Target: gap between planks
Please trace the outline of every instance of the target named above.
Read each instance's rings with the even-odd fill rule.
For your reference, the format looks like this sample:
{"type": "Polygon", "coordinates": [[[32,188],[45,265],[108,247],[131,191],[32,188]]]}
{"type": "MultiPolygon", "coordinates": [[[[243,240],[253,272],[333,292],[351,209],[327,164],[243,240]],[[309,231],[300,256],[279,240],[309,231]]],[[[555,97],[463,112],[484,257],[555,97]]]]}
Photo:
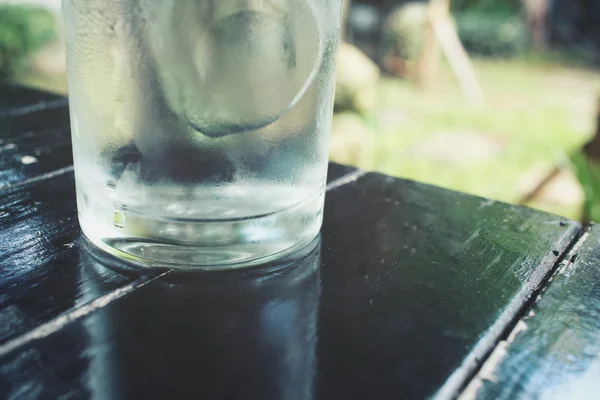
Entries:
{"type": "Polygon", "coordinates": [[[0,118],[13,117],[17,117],[22,116],[41,111],[59,108],[68,107],[68,98],[58,98],[60,99],[50,100],[46,101],[28,105],[15,108],[9,108],[3,111],[0,110],[0,118]]]}
{"type": "Polygon", "coordinates": [[[71,165],[66,167],[50,172],[39,175],[32,178],[26,179],[20,182],[13,184],[8,184],[0,187],[0,196],[3,191],[29,185],[38,182],[56,177],[64,174],[73,172],[75,168],[71,165]]]}
{"type": "Polygon", "coordinates": [[[367,174],[367,172],[363,170],[358,169],[354,171],[342,176],[342,177],[336,179],[329,183],[326,187],[326,191],[330,191],[357,180],[361,177],[367,174]]]}

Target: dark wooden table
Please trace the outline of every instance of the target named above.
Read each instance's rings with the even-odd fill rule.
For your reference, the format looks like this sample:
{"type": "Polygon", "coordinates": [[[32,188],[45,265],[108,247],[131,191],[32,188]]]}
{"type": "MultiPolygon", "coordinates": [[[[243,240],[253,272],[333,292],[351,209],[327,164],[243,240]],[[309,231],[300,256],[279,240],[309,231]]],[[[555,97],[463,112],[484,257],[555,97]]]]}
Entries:
{"type": "Polygon", "coordinates": [[[169,270],[122,273],[95,257],[82,241],[76,214],[67,102],[58,96],[6,85],[0,87],[0,399],[156,398],[241,399],[297,399],[506,398],[594,398],[600,391],[600,227],[582,228],[578,223],[532,210],[337,165],[330,166],[324,225],[320,242],[316,242],[302,262],[271,275],[256,269],[231,273],[180,274],[169,270]]]}

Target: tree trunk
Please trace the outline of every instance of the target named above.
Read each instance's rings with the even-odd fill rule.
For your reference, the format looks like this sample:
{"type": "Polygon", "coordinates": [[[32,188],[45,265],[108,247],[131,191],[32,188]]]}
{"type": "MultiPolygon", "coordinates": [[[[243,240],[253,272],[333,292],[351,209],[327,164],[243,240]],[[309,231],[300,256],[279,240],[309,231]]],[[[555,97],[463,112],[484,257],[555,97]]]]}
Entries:
{"type": "Polygon", "coordinates": [[[449,0],[430,0],[429,11],[429,17],[427,23],[427,28],[422,56],[419,62],[418,81],[419,85],[424,88],[432,86],[439,69],[440,53],[440,47],[435,32],[435,25],[439,20],[448,16],[449,8],[449,0]]]}
{"type": "Polygon", "coordinates": [[[532,48],[536,50],[542,50],[546,49],[548,44],[547,37],[547,24],[549,5],[549,0],[522,0],[526,12],[527,20],[532,48]]]}
{"type": "Polygon", "coordinates": [[[341,40],[345,40],[345,35],[348,22],[348,18],[351,5],[351,0],[342,0],[341,26],[340,31],[340,38],[341,40]]]}

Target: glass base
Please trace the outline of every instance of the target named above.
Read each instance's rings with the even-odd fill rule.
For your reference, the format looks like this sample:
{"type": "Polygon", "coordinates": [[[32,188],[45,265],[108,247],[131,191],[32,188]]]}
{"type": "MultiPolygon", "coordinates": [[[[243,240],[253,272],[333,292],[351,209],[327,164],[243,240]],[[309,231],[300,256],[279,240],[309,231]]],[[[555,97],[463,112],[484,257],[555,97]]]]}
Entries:
{"type": "Polygon", "coordinates": [[[260,265],[289,256],[309,244],[319,233],[322,222],[322,205],[323,195],[285,210],[252,218],[227,220],[182,220],[154,218],[144,215],[127,214],[128,226],[132,229],[116,228],[114,223],[109,223],[107,215],[85,213],[79,217],[84,235],[94,245],[105,252],[129,264],[141,267],[218,270],[234,269],[260,265]]]}

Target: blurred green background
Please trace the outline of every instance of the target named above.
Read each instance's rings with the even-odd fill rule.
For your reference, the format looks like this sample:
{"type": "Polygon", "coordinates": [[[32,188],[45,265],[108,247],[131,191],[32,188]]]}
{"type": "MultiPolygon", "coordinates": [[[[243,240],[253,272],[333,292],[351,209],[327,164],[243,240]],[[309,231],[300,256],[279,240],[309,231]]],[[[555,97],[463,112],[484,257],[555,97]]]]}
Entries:
{"type": "MultiPolygon", "coordinates": [[[[575,219],[600,220],[600,171],[596,172],[595,134],[597,127],[600,86],[600,4],[596,0],[436,0],[417,2],[384,0],[362,1],[354,0],[346,3],[344,32],[339,57],[331,156],[333,160],[399,177],[412,179],[503,201],[531,206],[575,219]],[[459,40],[452,42],[439,32],[456,32],[459,40]]],[[[0,0],[0,78],[62,93],[67,93],[59,0],[40,0],[27,2],[0,0]]]]}

